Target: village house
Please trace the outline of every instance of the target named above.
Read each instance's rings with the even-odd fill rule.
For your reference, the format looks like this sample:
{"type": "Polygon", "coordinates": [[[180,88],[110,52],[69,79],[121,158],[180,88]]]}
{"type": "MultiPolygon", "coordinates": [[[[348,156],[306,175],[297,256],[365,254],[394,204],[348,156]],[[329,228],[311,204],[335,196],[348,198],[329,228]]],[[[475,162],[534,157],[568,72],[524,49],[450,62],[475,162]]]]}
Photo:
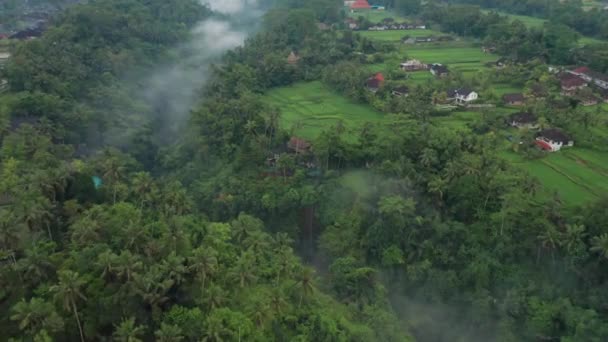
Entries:
{"type": "Polygon", "coordinates": [[[507,94],[503,95],[503,100],[504,104],[509,105],[516,106],[520,106],[524,104],[524,95],[521,93],[513,93],[511,94],[507,94]]]}
{"type": "Polygon", "coordinates": [[[508,122],[512,127],[516,127],[520,129],[538,129],[539,127],[536,116],[530,113],[526,112],[520,112],[518,113],[510,114],[508,122]]]}
{"type": "Polygon", "coordinates": [[[401,70],[406,71],[415,71],[428,70],[428,65],[420,61],[415,59],[412,59],[400,64],[400,66],[401,70]]]}
{"type": "Polygon", "coordinates": [[[465,88],[461,88],[457,89],[454,89],[447,92],[447,99],[455,101],[458,104],[462,104],[469,103],[478,99],[478,97],[479,97],[477,93],[469,89],[465,88]]]}
{"type": "Polygon", "coordinates": [[[287,59],[288,64],[292,65],[296,65],[299,62],[300,58],[294,51],[293,52],[292,50],[287,59]]]}
{"type": "Polygon", "coordinates": [[[496,47],[492,46],[482,46],[482,52],[486,53],[489,54],[487,53],[492,53],[496,52],[496,47]]]}
{"type": "Polygon", "coordinates": [[[429,69],[431,73],[435,76],[440,78],[442,77],[446,77],[449,73],[447,66],[441,64],[435,63],[436,64],[432,64],[429,69]]]}
{"type": "Polygon", "coordinates": [[[317,28],[321,31],[326,31],[331,29],[331,26],[325,23],[320,22],[318,23],[317,24],[317,28]]]}
{"type": "Polygon", "coordinates": [[[559,75],[562,92],[565,95],[570,95],[576,92],[577,90],[585,88],[587,86],[587,82],[579,76],[568,73],[563,73],[559,75]]]}
{"type": "Polygon", "coordinates": [[[507,63],[507,59],[503,57],[504,58],[499,58],[498,60],[493,63],[493,66],[498,69],[502,69],[506,67],[507,63]]]}
{"type": "Polygon", "coordinates": [[[581,78],[588,82],[593,82],[597,86],[603,89],[608,89],[608,75],[598,72],[594,71],[587,67],[580,67],[573,70],[569,70],[568,73],[572,74],[581,78]]]}
{"type": "Polygon", "coordinates": [[[367,90],[374,93],[378,91],[384,84],[385,79],[382,73],[377,73],[377,74],[371,77],[366,81],[367,90]]]}
{"type": "Polygon", "coordinates": [[[351,12],[357,12],[361,11],[370,10],[371,8],[367,0],[356,0],[350,7],[351,12]]]}
{"type": "Polygon", "coordinates": [[[435,38],[431,36],[427,36],[429,37],[416,37],[415,40],[416,43],[426,43],[435,41],[435,38]]]}
{"type": "Polygon", "coordinates": [[[312,148],[312,147],[311,143],[303,139],[294,136],[289,140],[287,144],[287,148],[291,151],[297,154],[307,154],[311,152],[312,148]]]}
{"type": "Polygon", "coordinates": [[[347,27],[352,30],[355,30],[359,29],[359,25],[356,19],[352,18],[348,17],[350,18],[346,18],[344,22],[347,27]]]}
{"type": "Polygon", "coordinates": [[[405,44],[415,44],[416,42],[416,38],[412,37],[406,37],[402,38],[402,43],[405,44]]]}
{"type": "Polygon", "coordinates": [[[344,6],[346,7],[350,7],[349,8],[357,1],[353,0],[345,0],[344,2],[344,6]]]}
{"type": "Polygon", "coordinates": [[[574,142],[565,134],[561,130],[553,128],[554,129],[546,129],[540,132],[539,133],[536,138],[536,144],[542,149],[551,152],[555,152],[561,150],[562,147],[570,147],[574,146],[574,142]]]}
{"type": "Polygon", "coordinates": [[[392,95],[398,97],[407,97],[409,94],[409,88],[406,86],[401,86],[394,88],[392,91],[392,95]]]}
{"type": "Polygon", "coordinates": [[[529,95],[530,97],[537,98],[544,98],[548,95],[548,91],[545,86],[539,83],[534,83],[530,88],[529,95]]]}
{"type": "Polygon", "coordinates": [[[590,106],[595,105],[599,103],[599,99],[594,95],[592,93],[582,92],[577,94],[576,94],[575,98],[579,101],[581,105],[586,106],[590,106]]]}

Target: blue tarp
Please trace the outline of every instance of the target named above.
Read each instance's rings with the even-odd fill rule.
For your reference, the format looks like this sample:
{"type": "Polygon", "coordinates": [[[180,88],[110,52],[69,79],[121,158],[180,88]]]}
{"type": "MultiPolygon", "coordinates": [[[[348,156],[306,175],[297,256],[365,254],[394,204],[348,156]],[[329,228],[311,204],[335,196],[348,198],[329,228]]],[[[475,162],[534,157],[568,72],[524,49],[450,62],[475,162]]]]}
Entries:
{"type": "Polygon", "coordinates": [[[96,176],[94,176],[93,175],[92,180],[96,189],[98,189],[103,185],[103,181],[100,177],[96,176]]]}

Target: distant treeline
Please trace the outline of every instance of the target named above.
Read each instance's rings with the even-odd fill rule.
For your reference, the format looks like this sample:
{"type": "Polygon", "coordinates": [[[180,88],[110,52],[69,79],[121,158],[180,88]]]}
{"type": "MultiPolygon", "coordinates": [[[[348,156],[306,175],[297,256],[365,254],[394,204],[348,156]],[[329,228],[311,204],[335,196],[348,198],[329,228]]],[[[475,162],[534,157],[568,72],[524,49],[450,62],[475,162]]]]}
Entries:
{"type": "Polygon", "coordinates": [[[478,5],[482,7],[502,10],[510,13],[526,15],[544,18],[556,23],[565,25],[575,30],[584,35],[597,37],[608,38],[608,12],[596,9],[586,11],[583,9],[581,1],[548,1],[526,0],[450,0],[449,3],[468,4],[478,5]]]}

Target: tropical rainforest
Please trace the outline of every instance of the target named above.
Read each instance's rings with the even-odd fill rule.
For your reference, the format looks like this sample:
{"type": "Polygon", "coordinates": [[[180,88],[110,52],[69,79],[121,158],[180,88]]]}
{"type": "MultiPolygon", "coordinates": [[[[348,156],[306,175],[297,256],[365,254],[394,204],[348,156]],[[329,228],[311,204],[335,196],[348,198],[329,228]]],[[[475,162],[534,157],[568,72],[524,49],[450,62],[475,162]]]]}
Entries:
{"type": "MultiPolygon", "coordinates": [[[[194,0],[104,0],[75,5],[58,14],[42,38],[12,44],[10,60],[2,72],[10,87],[0,98],[0,340],[17,341],[607,341],[608,332],[608,197],[579,207],[565,206],[558,196],[538,197],[539,182],[498,156],[498,138],[491,133],[463,135],[429,122],[431,93],[423,89],[394,105],[389,128],[367,125],[355,134],[347,134],[341,125],[327,127],[313,143],[312,157],[288,152],[285,147],[292,134],[279,124],[281,113],[262,99],[270,88],[317,79],[353,100],[363,101],[365,75],[357,71],[361,51],[379,51],[388,48],[356,35],[321,28],[318,23],[339,27],[343,22],[342,0],[281,0],[260,2],[259,24],[243,45],[225,52],[198,77],[206,79],[186,113],[174,113],[169,92],[146,96],[154,71],[178,62],[194,51],[184,47],[199,31],[201,21],[234,19],[194,0]],[[286,62],[292,50],[300,56],[297,66],[286,62]]],[[[559,64],[585,58],[604,71],[608,63],[592,50],[575,47],[577,23],[554,23],[538,33],[506,22],[466,5],[438,9],[439,4],[414,2],[415,11],[449,31],[497,43],[499,53],[518,59],[540,58],[559,64]]],[[[214,49],[206,44],[193,53],[214,49]]],[[[160,82],[169,89],[180,85],[160,82]]]]}

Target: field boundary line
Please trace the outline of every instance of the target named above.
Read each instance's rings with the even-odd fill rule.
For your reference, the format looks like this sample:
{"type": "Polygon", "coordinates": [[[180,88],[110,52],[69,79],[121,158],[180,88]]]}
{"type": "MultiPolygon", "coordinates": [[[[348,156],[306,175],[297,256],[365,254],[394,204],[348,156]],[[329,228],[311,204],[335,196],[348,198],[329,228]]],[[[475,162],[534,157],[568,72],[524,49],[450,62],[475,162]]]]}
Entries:
{"type": "Polygon", "coordinates": [[[593,189],[581,183],[564,172],[559,169],[559,168],[544,160],[541,160],[541,162],[556,172],[562,175],[567,178],[572,182],[577,185],[585,189],[591,193],[593,195],[597,197],[600,197],[593,189]]]}

